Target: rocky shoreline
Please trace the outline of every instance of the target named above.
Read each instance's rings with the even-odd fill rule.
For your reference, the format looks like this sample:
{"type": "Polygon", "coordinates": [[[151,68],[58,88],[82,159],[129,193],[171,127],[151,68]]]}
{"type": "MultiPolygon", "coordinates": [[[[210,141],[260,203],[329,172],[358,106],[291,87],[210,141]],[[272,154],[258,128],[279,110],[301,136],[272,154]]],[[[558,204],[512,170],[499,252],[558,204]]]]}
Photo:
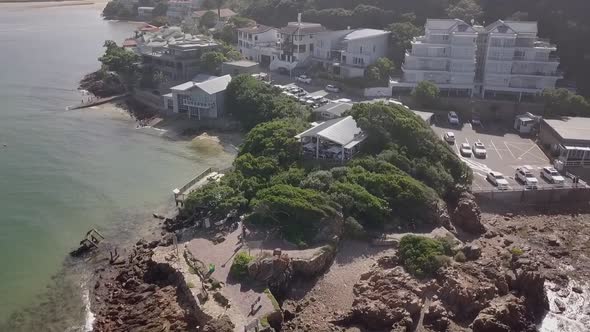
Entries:
{"type": "MultiPolygon", "coordinates": [[[[576,285],[574,291],[563,292],[590,271],[589,246],[583,242],[571,246],[563,240],[575,226],[583,239],[590,240],[590,232],[579,225],[590,220],[588,211],[573,212],[573,207],[550,213],[516,216],[509,212],[481,213],[472,196],[465,195],[450,214],[452,223],[447,231],[456,240],[456,249],[464,255],[465,261],[452,261],[431,279],[418,279],[407,273],[399,263],[394,248],[381,250],[369,270],[359,270],[351,289],[352,304],[346,311],[331,302],[330,293],[320,296],[321,273],[334,267],[339,258],[337,251],[321,258],[309,277],[300,263],[278,264],[276,256],[263,259],[249,269],[253,278],[266,282],[273,289],[298,275],[306,277],[293,279],[309,284],[303,288],[297,281],[297,288],[307,289],[302,296],[293,296],[294,283],[287,283],[280,312],[281,320],[267,327],[265,331],[327,331],[536,331],[546,314],[565,315],[571,298],[588,291],[576,285]],[[579,268],[565,273],[561,265],[569,260],[577,262],[579,268]],[[557,294],[560,290],[565,296],[550,299],[547,292],[557,294]],[[571,224],[559,223],[567,218],[571,224]]],[[[188,282],[179,269],[152,257],[155,251],[170,251],[173,240],[169,232],[159,240],[138,242],[128,257],[116,257],[109,266],[97,269],[92,297],[96,318],[94,328],[98,331],[233,331],[237,329],[228,316],[205,314],[188,282]]],[[[590,323],[590,308],[583,307],[573,310],[579,314],[571,319],[590,323]]],[[[225,233],[211,233],[212,239],[232,231],[227,229],[225,233]]],[[[585,331],[575,326],[568,331],[585,331]]]]}

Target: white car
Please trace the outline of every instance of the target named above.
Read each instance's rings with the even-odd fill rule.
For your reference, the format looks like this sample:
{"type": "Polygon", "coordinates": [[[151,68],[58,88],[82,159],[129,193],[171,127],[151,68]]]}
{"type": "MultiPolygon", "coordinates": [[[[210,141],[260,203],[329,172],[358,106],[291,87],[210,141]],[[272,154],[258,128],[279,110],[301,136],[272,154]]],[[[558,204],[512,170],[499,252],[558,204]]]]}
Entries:
{"type": "Polygon", "coordinates": [[[504,190],[508,189],[508,182],[501,173],[492,171],[487,174],[487,178],[493,185],[497,186],[499,190],[504,190]]]}
{"type": "Polygon", "coordinates": [[[555,168],[551,167],[544,167],[541,171],[541,177],[545,178],[548,182],[556,185],[557,186],[563,186],[565,182],[565,180],[555,168]]]}
{"type": "Polygon", "coordinates": [[[486,158],[487,154],[487,152],[483,143],[479,142],[477,142],[473,144],[473,152],[474,156],[482,158],[486,158]]]}
{"type": "Polygon", "coordinates": [[[524,184],[527,188],[536,189],[538,188],[538,180],[533,174],[530,168],[525,166],[526,167],[520,167],[516,169],[516,175],[515,173],[516,178],[524,184]]]}
{"type": "Polygon", "coordinates": [[[311,84],[312,80],[311,77],[309,77],[305,75],[301,75],[296,78],[296,81],[307,84],[311,84]]]}
{"type": "Polygon", "coordinates": [[[338,99],[333,102],[344,103],[351,103],[352,101],[351,99],[345,98],[340,98],[342,99],[338,99]]]}
{"type": "Polygon", "coordinates": [[[448,113],[448,122],[453,125],[459,125],[459,118],[456,112],[452,111],[448,113]]]}
{"type": "Polygon", "coordinates": [[[462,156],[471,157],[472,153],[472,150],[469,144],[467,143],[462,143],[460,147],[460,152],[462,156]]]}
{"type": "Polygon", "coordinates": [[[395,99],[391,98],[387,100],[387,103],[391,105],[395,105],[400,106],[405,108],[409,108],[401,102],[395,99]]]}
{"type": "Polygon", "coordinates": [[[444,134],[444,137],[443,137],[446,142],[450,144],[454,144],[455,142],[455,136],[453,132],[448,132],[444,134]]]}
{"type": "Polygon", "coordinates": [[[340,92],[340,88],[334,85],[327,85],[325,88],[326,91],[336,93],[340,92]]]}

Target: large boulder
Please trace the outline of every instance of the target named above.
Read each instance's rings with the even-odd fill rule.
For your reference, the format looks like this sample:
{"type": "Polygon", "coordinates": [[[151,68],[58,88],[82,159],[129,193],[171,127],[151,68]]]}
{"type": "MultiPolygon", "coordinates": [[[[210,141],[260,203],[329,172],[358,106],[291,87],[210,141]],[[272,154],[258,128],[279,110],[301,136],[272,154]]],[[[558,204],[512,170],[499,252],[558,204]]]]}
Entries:
{"type": "Polygon", "coordinates": [[[400,267],[389,270],[376,269],[361,275],[361,279],[354,287],[353,291],[355,296],[352,308],[349,314],[349,322],[360,324],[372,329],[391,329],[394,327],[408,327],[412,325],[413,321],[419,314],[423,303],[422,298],[422,291],[418,282],[400,267]]]}
{"type": "Polygon", "coordinates": [[[441,287],[438,296],[449,310],[453,312],[456,317],[463,320],[473,319],[477,314],[481,310],[487,306],[491,300],[498,296],[498,291],[495,285],[490,282],[484,275],[478,273],[478,269],[468,269],[468,265],[464,263],[461,270],[453,268],[445,268],[439,271],[438,282],[441,287]]]}
{"type": "Polygon", "coordinates": [[[526,332],[531,331],[536,331],[535,326],[528,315],[526,308],[521,300],[509,294],[508,296],[497,298],[486,308],[480,312],[472,324],[472,328],[473,332],[502,332],[521,331],[526,332]]]}
{"type": "Polygon", "coordinates": [[[317,254],[310,258],[292,258],[291,261],[293,272],[295,275],[299,275],[305,277],[311,277],[316,276],[327,269],[332,262],[336,252],[335,248],[329,245],[325,245],[327,246],[322,247],[317,254]]]}
{"type": "Polygon", "coordinates": [[[468,192],[464,192],[459,197],[456,207],[453,212],[453,221],[454,225],[469,233],[476,234],[481,234],[485,232],[485,228],[481,222],[481,211],[475,200],[474,196],[468,192]]]}

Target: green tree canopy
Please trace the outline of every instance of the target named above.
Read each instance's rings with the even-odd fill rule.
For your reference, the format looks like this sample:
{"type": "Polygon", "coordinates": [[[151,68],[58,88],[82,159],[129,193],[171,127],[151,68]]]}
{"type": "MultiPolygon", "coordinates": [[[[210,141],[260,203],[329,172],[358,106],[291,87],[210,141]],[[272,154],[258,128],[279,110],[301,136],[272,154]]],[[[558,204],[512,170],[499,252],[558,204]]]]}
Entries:
{"type": "Polygon", "coordinates": [[[241,147],[239,155],[248,153],[259,156],[264,156],[276,158],[281,166],[288,166],[300,158],[300,141],[294,136],[305,130],[306,125],[303,121],[295,119],[288,120],[275,120],[262,123],[256,126],[247,134],[241,147]]]}
{"type": "Polygon", "coordinates": [[[287,118],[296,118],[305,119],[308,115],[308,109],[285,96],[277,89],[254,78],[250,75],[240,75],[233,78],[227,88],[226,97],[226,104],[229,111],[247,130],[260,123],[276,119],[287,118]]]}
{"type": "Polygon", "coordinates": [[[258,192],[253,202],[253,213],[248,217],[248,221],[255,223],[279,226],[288,239],[296,243],[303,241],[307,242],[315,236],[320,226],[325,222],[326,218],[333,217],[337,215],[338,206],[333,203],[326,194],[310,189],[303,189],[288,185],[275,185],[258,192]]]}
{"type": "Polygon", "coordinates": [[[442,265],[442,263],[439,257],[444,255],[444,250],[443,245],[440,241],[420,236],[411,235],[407,235],[401,238],[399,246],[399,255],[402,263],[408,272],[419,277],[428,277],[435,273],[442,265]]]}
{"type": "Polygon", "coordinates": [[[483,11],[478,1],[474,0],[454,0],[449,6],[446,10],[446,12],[449,18],[457,18],[462,20],[469,24],[472,19],[476,21],[483,15],[483,11]]]}
{"type": "Polygon", "coordinates": [[[199,26],[203,27],[207,29],[213,28],[217,24],[218,18],[218,14],[215,12],[210,10],[203,14],[199,21],[199,26]]]}
{"type": "Polygon", "coordinates": [[[544,107],[544,115],[549,117],[564,116],[573,116],[590,117],[590,103],[585,98],[566,89],[548,89],[543,91],[544,107]]]}
{"type": "Polygon", "coordinates": [[[383,82],[388,82],[389,78],[393,73],[395,69],[394,63],[388,58],[384,57],[377,59],[375,63],[371,65],[367,68],[367,78],[374,81],[383,82]]]}
{"type": "Polygon", "coordinates": [[[439,88],[433,83],[429,81],[421,81],[416,87],[412,94],[414,98],[417,103],[424,107],[432,107],[436,106],[440,92],[439,88]]]}
{"type": "Polygon", "coordinates": [[[206,72],[210,74],[217,74],[223,62],[227,60],[223,53],[215,51],[208,51],[210,52],[203,53],[201,57],[201,68],[206,72]]]}
{"type": "Polygon", "coordinates": [[[415,37],[421,35],[423,32],[422,28],[416,26],[410,22],[397,22],[399,23],[394,23],[388,26],[387,30],[391,31],[391,43],[392,55],[394,62],[399,64],[403,62],[404,60],[406,50],[411,49],[411,40],[415,37]]]}

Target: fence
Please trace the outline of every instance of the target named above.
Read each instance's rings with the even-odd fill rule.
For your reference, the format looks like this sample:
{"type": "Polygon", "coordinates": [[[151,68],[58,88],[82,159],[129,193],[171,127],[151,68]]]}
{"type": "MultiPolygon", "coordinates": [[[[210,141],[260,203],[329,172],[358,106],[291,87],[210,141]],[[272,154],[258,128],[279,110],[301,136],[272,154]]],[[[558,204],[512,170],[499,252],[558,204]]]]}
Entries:
{"type": "Polygon", "coordinates": [[[182,204],[188,194],[190,194],[190,190],[195,184],[201,180],[206,176],[211,173],[215,171],[215,169],[210,167],[200,173],[179,189],[173,191],[174,195],[175,203],[178,204],[178,203],[182,204]]]}

